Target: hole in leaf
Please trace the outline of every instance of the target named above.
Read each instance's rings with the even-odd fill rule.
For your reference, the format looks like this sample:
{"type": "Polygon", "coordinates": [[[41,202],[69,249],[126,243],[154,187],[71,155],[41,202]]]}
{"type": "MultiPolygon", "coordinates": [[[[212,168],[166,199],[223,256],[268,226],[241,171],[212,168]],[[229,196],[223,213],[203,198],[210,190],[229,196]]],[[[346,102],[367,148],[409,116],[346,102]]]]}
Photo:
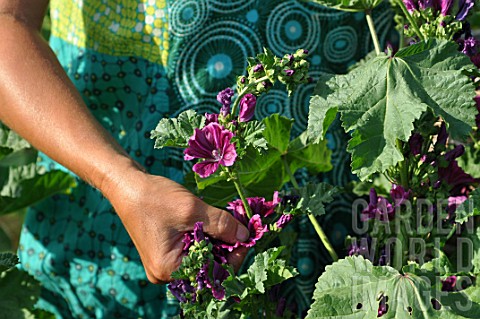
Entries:
{"type": "Polygon", "coordinates": [[[360,303],[358,303],[356,307],[357,310],[361,309],[363,305],[360,303]]]}
{"type": "Polygon", "coordinates": [[[379,305],[377,313],[377,317],[380,317],[387,313],[389,307],[387,303],[387,298],[386,296],[382,296],[379,302],[379,305]]]}
{"type": "Polygon", "coordinates": [[[412,312],[413,310],[411,306],[408,306],[407,309],[408,313],[409,311],[410,316],[412,316],[412,312]]]}
{"type": "Polygon", "coordinates": [[[441,305],[438,300],[432,298],[431,300],[432,306],[435,310],[440,310],[442,306],[441,305]]]}

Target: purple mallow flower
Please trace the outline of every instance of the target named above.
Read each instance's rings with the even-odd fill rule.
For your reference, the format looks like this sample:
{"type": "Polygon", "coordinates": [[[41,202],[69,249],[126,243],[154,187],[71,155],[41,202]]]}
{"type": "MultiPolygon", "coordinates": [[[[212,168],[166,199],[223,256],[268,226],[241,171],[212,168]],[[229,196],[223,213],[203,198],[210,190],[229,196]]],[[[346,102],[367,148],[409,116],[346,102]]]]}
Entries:
{"type": "Polygon", "coordinates": [[[244,242],[237,242],[233,245],[227,244],[225,243],[221,244],[221,247],[231,252],[235,249],[241,246],[249,248],[255,246],[256,242],[262,238],[264,233],[268,232],[268,228],[267,225],[262,224],[262,219],[260,215],[256,214],[248,221],[248,225],[247,227],[249,231],[250,235],[249,239],[244,242]]]}
{"type": "Polygon", "coordinates": [[[395,206],[399,206],[406,202],[409,198],[411,194],[411,190],[410,189],[407,193],[404,188],[400,185],[393,184],[391,190],[390,189],[390,194],[395,206]]]}
{"type": "Polygon", "coordinates": [[[209,283],[209,288],[213,289],[212,290],[212,294],[217,300],[221,300],[224,299],[225,295],[225,289],[222,285],[226,278],[227,279],[229,275],[228,271],[223,268],[221,264],[214,262],[213,271],[213,278],[212,282],[209,283]]]}
{"type": "Polygon", "coordinates": [[[290,69],[286,69],[288,70],[285,70],[286,75],[289,76],[293,76],[295,72],[295,70],[290,69]]]}
{"type": "Polygon", "coordinates": [[[277,228],[281,229],[285,228],[286,225],[293,219],[293,215],[291,214],[282,214],[280,218],[277,220],[276,225],[277,228]]]}
{"type": "Polygon", "coordinates": [[[371,188],[370,193],[370,202],[368,206],[362,212],[360,217],[362,221],[365,221],[376,218],[381,221],[393,220],[394,214],[394,208],[385,198],[381,196],[377,196],[377,194],[374,188],[371,188]]]}
{"type": "Polygon", "coordinates": [[[201,129],[195,129],[194,134],[188,142],[189,146],[184,152],[184,160],[191,160],[195,158],[204,159],[203,161],[196,163],[193,167],[193,171],[203,178],[210,176],[212,174],[218,169],[219,165],[228,166],[232,166],[234,163],[237,156],[235,146],[231,141],[233,133],[225,129],[220,125],[216,123],[211,123],[201,129]]]}
{"type": "Polygon", "coordinates": [[[205,121],[206,125],[207,125],[211,123],[218,123],[218,120],[219,114],[217,114],[205,113],[206,123],[205,121]]]}
{"type": "Polygon", "coordinates": [[[229,108],[232,102],[231,100],[234,94],[234,93],[233,89],[229,88],[227,88],[222,91],[218,93],[217,97],[217,101],[221,103],[224,106],[229,108]]]}
{"type": "Polygon", "coordinates": [[[422,135],[418,133],[415,133],[410,137],[409,142],[410,150],[413,156],[414,155],[415,156],[421,154],[422,147],[423,143],[423,139],[422,135]]]}
{"type": "Polygon", "coordinates": [[[408,11],[411,13],[418,8],[417,7],[416,1],[412,0],[403,0],[404,3],[408,11]]]}
{"type": "Polygon", "coordinates": [[[459,21],[463,21],[467,15],[474,5],[474,0],[460,0],[458,3],[459,7],[459,11],[456,16],[455,19],[459,21]]]}
{"type": "Polygon", "coordinates": [[[196,299],[194,287],[191,285],[189,281],[185,280],[175,280],[169,284],[167,286],[170,291],[180,302],[185,303],[188,301],[187,297],[190,293],[192,296],[192,300],[196,299]]]}
{"type": "Polygon", "coordinates": [[[253,118],[256,104],[256,96],[250,93],[248,93],[242,98],[240,102],[239,121],[242,122],[246,122],[252,119],[253,118]]]}
{"type": "Polygon", "coordinates": [[[262,64],[258,64],[253,67],[253,72],[259,72],[264,70],[264,68],[262,64]]]}
{"type": "Polygon", "coordinates": [[[442,281],[442,291],[451,292],[455,291],[457,281],[457,277],[455,276],[450,276],[443,280],[442,281]]]}

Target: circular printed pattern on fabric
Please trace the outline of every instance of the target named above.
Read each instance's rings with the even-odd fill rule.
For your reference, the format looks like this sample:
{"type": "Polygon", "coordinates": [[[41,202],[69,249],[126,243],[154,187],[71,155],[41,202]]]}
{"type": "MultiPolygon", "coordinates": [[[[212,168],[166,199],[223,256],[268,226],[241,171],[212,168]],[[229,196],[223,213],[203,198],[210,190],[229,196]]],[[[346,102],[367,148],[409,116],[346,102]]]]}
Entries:
{"type": "Polygon", "coordinates": [[[266,117],[274,113],[278,113],[284,116],[290,117],[288,105],[289,101],[288,96],[285,90],[277,89],[271,89],[268,94],[261,95],[258,99],[255,110],[255,117],[261,119],[266,117]]]}
{"type": "Polygon", "coordinates": [[[271,13],[268,19],[266,27],[267,45],[274,53],[281,56],[289,52],[294,52],[300,48],[311,50],[315,49],[318,44],[318,36],[320,32],[320,24],[317,18],[312,14],[306,11],[301,7],[294,3],[286,2],[276,7],[271,13]]]}
{"type": "Polygon", "coordinates": [[[193,110],[197,112],[198,114],[213,113],[219,113],[221,106],[219,102],[215,99],[202,99],[196,103],[191,103],[189,104],[184,106],[173,114],[173,118],[177,116],[181,113],[187,110],[193,110]]]}
{"type": "Polygon", "coordinates": [[[356,52],[352,48],[356,47],[358,42],[356,30],[350,26],[342,26],[334,29],[329,32],[326,37],[324,43],[324,53],[325,57],[329,62],[336,63],[341,63],[348,62],[354,58],[356,52]]]}
{"type": "Polygon", "coordinates": [[[209,14],[207,1],[203,0],[181,0],[173,3],[170,9],[170,27],[173,34],[182,37],[197,31],[207,19],[209,14]]]}
{"type": "Polygon", "coordinates": [[[178,61],[176,61],[175,79],[181,98],[188,103],[197,103],[202,97],[213,98],[230,83],[235,83],[237,74],[243,74],[247,64],[247,58],[255,55],[262,50],[261,40],[254,30],[239,22],[231,20],[218,20],[204,27],[203,31],[199,36],[189,39],[179,51],[178,61]]]}
{"type": "Polygon", "coordinates": [[[249,6],[257,0],[209,0],[209,4],[211,7],[212,11],[213,11],[224,14],[229,14],[240,11],[249,6]]]}

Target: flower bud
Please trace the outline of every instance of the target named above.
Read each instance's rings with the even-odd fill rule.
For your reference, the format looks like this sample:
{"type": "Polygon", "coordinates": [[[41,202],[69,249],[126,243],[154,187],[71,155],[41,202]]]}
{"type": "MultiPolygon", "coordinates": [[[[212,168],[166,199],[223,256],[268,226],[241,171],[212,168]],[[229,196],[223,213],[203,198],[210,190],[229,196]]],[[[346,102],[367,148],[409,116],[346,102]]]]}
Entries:
{"type": "Polygon", "coordinates": [[[253,118],[254,113],[256,104],[256,98],[254,94],[248,93],[242,99],[240,103],[239,120],[241,122],[246,122],[253,118]]]}

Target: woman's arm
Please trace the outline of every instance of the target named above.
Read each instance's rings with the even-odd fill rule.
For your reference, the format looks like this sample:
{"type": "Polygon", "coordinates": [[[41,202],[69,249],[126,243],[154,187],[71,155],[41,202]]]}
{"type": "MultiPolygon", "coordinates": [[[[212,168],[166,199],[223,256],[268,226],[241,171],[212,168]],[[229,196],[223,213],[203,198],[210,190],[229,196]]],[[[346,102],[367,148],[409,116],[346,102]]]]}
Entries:
{"type": "MultiPolygon", "coordinates": [[[[235,242],[237,238],[244,241],[248,236],[247,229],[226,212],[205,204],[177,183],[162,177],[149,175],[133,160],[93,117],[46,42],[40,37],[39,30],[49,0],[0,0],[0,120],[28,140],[32,145],[72,171],[102,192],[113,205],[138,249],[149,279],[156,283],[168,280],[172,271],[179,265],[183,233],[192,229],[195,221],[203,221],[205,229],[211,236],[230,242],[235,242]]],[[[242,258],[238,254],[233,262],[238,262],[242,258]]]]}

